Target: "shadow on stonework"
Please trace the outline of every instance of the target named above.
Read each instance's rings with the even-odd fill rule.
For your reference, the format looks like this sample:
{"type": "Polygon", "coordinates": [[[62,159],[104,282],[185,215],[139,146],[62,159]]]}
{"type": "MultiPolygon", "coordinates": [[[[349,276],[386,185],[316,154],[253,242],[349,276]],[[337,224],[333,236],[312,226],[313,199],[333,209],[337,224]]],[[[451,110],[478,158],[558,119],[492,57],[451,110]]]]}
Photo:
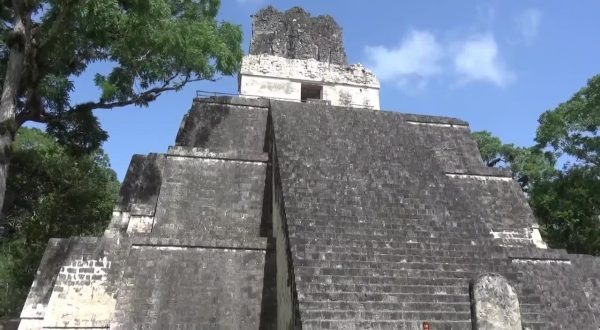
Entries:
{"type": "Polygon", "coordinates": [[[265,255],[265,261],[263,281],[262,300],[261,304],[260,323],[259,329],[264,330],[275,330],[277,326],[277,307],[276,272],[276,265],[275,242],[275,238],[268,238],[268,248],[265,255]]]}
{"type": "Polygon", "coordinates": [[[145,204],[149,202],[157,196],[162,180],[162,172],[157,163],[159,159],[155,153],[148,156],[134,155],[131,162],[132,164],[121,187],[119,205],[122,210],[129,211],[129,207],[134,203],[145,204]]]}
{"type": "MultiPolygon", "coordinates": [[[[277,329],[277,291],[275,238],[273,237],[272,208],[272,188],[272,155],[269,155],[269,161],[266,168],[261,221],[260,232],[260,237],[267,237],[267,249],[265,256],[262,297],[259,329],[264,330],[277,329]]],[[[271,116],[268,116],[264,143],[263,148],[263,152],[270,152],[271,148],[271,116]]]]}
{"type": "Polygon", "coordinates": [[[176,145],[191,147],[202,147],[206,148],[213,131],[230,113],[229,107],[223,104],[218,105],[214,104],[196,103],[193,109],[185,119],[184,127],[181,129],[176,138],[176,145]]]}

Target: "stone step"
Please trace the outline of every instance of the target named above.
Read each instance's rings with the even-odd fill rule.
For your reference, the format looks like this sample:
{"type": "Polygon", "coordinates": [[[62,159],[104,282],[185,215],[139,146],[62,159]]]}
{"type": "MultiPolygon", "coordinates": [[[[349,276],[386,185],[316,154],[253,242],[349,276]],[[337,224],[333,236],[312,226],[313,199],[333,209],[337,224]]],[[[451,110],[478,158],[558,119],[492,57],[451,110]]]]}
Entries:
{"type": "Polygon", "coordinates": [[[302,320],[308,321],[311,320],[329,320],[333,321],[350,320],[372,320],[377,321],[381,320],[416,321],[471,321],[471,312],[462,312],[432,311],[405,311],[383,310],[373,311],[351,310],[322,310],[308,309],[301,311],[302,320]]]}
{"type": "Polygon", "coordinates": [[[326,301],[303,301],[300,305],[302,310],[308,309],[329,310],[351,310],[376,311],[380,310],[403,311],[413,310],[424,311],[435,311],[458,312],[470,312],[471,307],[469,302],[448,303],[430,302],[399,302],[395,303],[381,302],[356,302],[352,301],[348,302],[326,301]]]}
{"type": "Polygon", "coordinates": [[[307,301],[321,301],[344,302],[377,302],[400,303],[410,302],[433,303],[469,303],[470,299],[468,294],[423,294],[401,293],[371,293],[349,292],[304,292],[298,291],[298,298],[300,303],[304,303],[307,301]]]}
{"type": "Polygon", "coordinates": [[[290,224],[299,227],[319,227],[342,228],[350,228],[362,230],[365,229],[391,230],[399,231],[412,230],[422,230],[426,229],[437,232],[453,231],[467,231],[488,235],[491,230],[481,222],[474,223],[464,222],[459,222],[455,221],[450,223],[446,223],[434,220],[412,219],[381,220],[377,219],[369,219],[363,222],[359,222],[354,218],[347,219],[329,215],[322,219],[313,216],[305,219],[296,219],[290,224]]]}
{"type": "Polygon", "coordinates": [[[416,285],[365,284],[345,284],[335,283],[331,284],[311,283],[298,282],[297,287],[298,291],[305,292],[330,292],[353,293],[381,293],[386,294],[390,293],[413,294],[464,294],[469,295],[469,286],[464,286],[416,285]]]}
{"type": "Polygon", "coordinates": [[[493,263],[486,264],[482,263],[463,263],[459,264],[420,262],[401,262],[365,261],[343,260],[334,261],[322,260],[294,259],[294,266],[299,268],[306,267],[315,267],[323,270],[330,269],[356,269],[379,270],[391,269],[394,270],[432,270],[442,272],[473,272],[477,273],[490,272],[500,272],[510,271],[510,260],[495,259],[493,263]]]}
{"type": "Polygon", "coordinates": [[[294,226],[288,226],[290,236],[295,237],[328,238],[332,238],[377,239],[405,238],[436,239],[443,238],[444,241],[455,240],[460,240],[469,241],[475,239],[483,237],[493,238],[489,233],[480,233],[468,231],[442,231],[420,230],[398,230],[376,229],[361,229],[337,227],[316,227],[294,226]]]}
{"type": "MultiPolygon", "coordinates": [[[[390,329],[399,330],[406,330],[423,329],[423,321],[405,320],[334,320],[310,320],[302,322],[302,329],[312,330],[321,329],[335,329],[354,330],[371,329],[386,330],[390,329]]],[[[471,329],[471,320],[467,321],[429,321],[430,329],[435,330],[460,330],[471,329]]]]}
{"type": "MultiPolygon", "coordinates": [[[[310,267],[295,267],[294,274],[298,279],[307,276],[341,276],[364,277],[390,277],[405,278],[428,279],[445,279],[449,278],[468,279],[474,278],[484,271],[493,271],[489,269],[481,269],[474,271],[463,270],[447,271],[443,271],[431,269],[404,269],[382,268],[332,268],[310,267]]],[[[510,271],[499,272],[510,281],[519,281],[522,276],[521,273],[510,271]]]]}
{"type": "Polygon", "coordinates": [[[296,252],[295,257],[301,260],[314,260],[334,262],[341,261],[351,261],[393,263],[432,263],[455,264],[465,264],[482,262],[488,264],[492,263],[509,265],[511,260],[505,259],[493,259],[488,255],[483,254],[480,256],[459,256],[429,255],[418,255],[386,254],[382,253],[374,254],[350,253],[339,252],[327,253],[310,253],[296,252]]]}
{"type": "MultiPolygon", "coordinates": [[[[470,313],[470,303],[466,300],[462,302],[446,302],[442,303],[438,301],[434,302],[395,302],[397,303],[383,302],[329,301],[304,301],[300,303],[301,310],[325,310],[329,311],[340,310],[367,311],[373,311],[377,312],[382,311],[412,311],[427,312],[431,311],[440,312],[451,312],[470,313]]],[[[523,325],[532,329],[545,329],[546,319],[545,314],[533,312],[530,310],[541,308],[541,305],[529,304],[521,304],[521,314],[523,325]]]]}
{"type": "MultiPolygon", "coordinates": [[[[547,318],[547,316],[542,312],[535,312],[525,311],[521,310],[521,312],[522,322],[527,323],[537,323],[542,324],[546,322],[547,318]]],[[[542,307],[540,305],[540,311],[542,307]]]]}
{"type": "MultiPolygon", "coordinates": [[[[438,304],[453,303],[459,303],[470,304],[470,294],[422,294],[400,293],[371,293],[349,292],[306,292],[298,291],[298,299],[301,304],[306,304],[311,301],[331,302],[348,303],[352,302],[367,303],[434,303],[438,304]]],[[[536,296],[524,296],[519,298],[522,304],[541,304],[541,299],[536,296]]]]}
{"type": "Polygon", "coordinates": [[[498,246],[497,241],[490,239],[436,239],[412,237],[394,238],[388,238],[368,236],[360,237],[351,237],[347,236],[333,237],[335,235],[323,235],[331,237],[316,237],[319,236],[310,237],[302,234],[294,235],[290,231],[290,242],[293,249],[303,245],[320,245],[332,247],[349,248],[386,248],[409,249],[425,251],[428,250],[461,251],[482,251],[486,250],[494,253],[505,251],[505,248],[498,246]]]}
{"type": "Polygon", "coordinates": [[[424,278],[418,278],[402,276],[391,276],[387,277],[383,276],[342,276],[320,275],[304,275],[300,276],[297,276],[297,283],[303,282],[308,283],[329,283],[352,284],[369,284],[408,285],[444,286],[469,286],[469,279],[452,277],[445,278],[441,277],[432,278],[428,277],[424,278]]]}
{"type": "Polygon", "coordinates": [[[537,322],[526,322],[526,321],[522,319],[522,325],[523,329],[528,330],[544,330],[552,328],[547,321],[537,322]]]}
{"type": "Polygon", "coordinates": [[[383,243],[367,243],[363,242],[349,243],[355,246],[345,245],[325,245],[320,240],[306,244],[298,244],[292,246],[293,251],[298,255],[302,255],[322,253],[343,253],[361,255],[370,255],[374,256],[379,255],[418,256],[449,257],[457,257],[480,258],[488,259],[498,257],[505,258],[505,249],[501,247],[490,247],[483,250],[476,245],[467,245],[469,246],[428,243],[416,243],[399,242],[383,243]]]}

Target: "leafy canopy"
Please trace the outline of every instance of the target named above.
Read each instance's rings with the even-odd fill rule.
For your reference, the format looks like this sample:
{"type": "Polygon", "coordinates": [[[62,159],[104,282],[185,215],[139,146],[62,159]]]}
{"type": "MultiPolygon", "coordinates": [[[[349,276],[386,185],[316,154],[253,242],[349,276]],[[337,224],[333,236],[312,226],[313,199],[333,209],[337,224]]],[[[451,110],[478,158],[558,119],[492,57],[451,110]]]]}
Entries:
{"type": "Polygon", "coordinates": [[[108,158],[101,150],[85,155],[71,155],[49,135],[37,129],[21,128],[18,132],[15,140],[13,157],[9,170],[9,177],[7,183],[7,195],[4,206],[3,233],[0,239],[0,285],[4,288],[0,292],[0,317],[8,315],[15,316],[20,310],[35,274],[40,259],[49,237],[66,237],[82,235],[99,235],[106,226],[116,202],[119,185],[114,171],[110,169],[108,158]]]}
{"type": "Polygon", "coordinates": [[[110,167],[107,155],[100,150],[88,155],[73,155],[69,153],[50,136],[37,129],[21,128],[18,133],[14,145],[14,151],[9,170],[9,177],[7,183],[7,194],[4,206],[4,220],[11,237],[17,236],[23,238],[30,244],[38,244],[43,248],[50,237],[65,237],[101,233],[111,215],[118,194],[119,184],[115,173],[110,167]]]}
{"type": "Polygon", "coordinates": [[[529,148],[517,147],[511,144],[503,144],[499,138],[486,131],[472,133],[477,142],[484,162],[489,166],[510,168],[529,198],[529,202],[540,223],[543,235],[550,245],[557,248],[565,248],[570,252],[600,255],[600,128],[600,74],[589,80],[587,86],[578,91],[572,98],[553,109],[545,112],[540,116],[535,140],[537,144],[529,148]],[[559,159],[567,160],[561,169],[555,168],[559,159]]]}
{"type": "Polygon", "coordinates": [[[600,75],[596,75],[589,80],[587,86],[578,91],[571,99],[552,110],[547,111],[541,115],[539,121],[540,125],[537,131],[536,140],[539,148],[548,148],[558,156],[566,155],[576,160],[578,165],[587,166],[600,166],[600,75]]]}
{"type": "Polygon", "coordinates": [[[478,145],[484,163],[490,167],[496,167],[507,168],[511,170],[514,178],[520,184],[522,189],[527,192],[533,183],[553,176],[557,172],[554,166],[555,162],[552,154],[543,152],[536,148],[532,148],[518,147],[513,144],[503,144],[501,140],[487,131],[479,131],[472,134],[478,145]]]}
{"type": "MultiPolygon", "coordinates": [[[[26,0],[19,10],[28,20],[25,47],[25,63],[19,91],[16,119],[18,127],[27,121],[48,123],[48,131],[56,136],[60,142],[70,143],[81,151],[94,150],[107,137],[90,111],[96,109],[106,109],[128,105],[145,106],[166,91],[178,90],[191,81],[216,79],[221,75],[231,75],[238,71],[243,53],[241,49],[242,33],[239,26],[224,22],[217,22],[216,17],[220,4],[219,0],[26,0]],[[101,61],[108,61],[115,66],[108,75],[96,74],[93,83],[102,91],[99,99],[80,104],[72,104],[69,94],[74,90],[73,77],[81,74],[89,64],[101,61]]],[[[0,49],[0,73],[4,76],[10,50],[12,28],[15,9],[10,1],[6,1],[0,13],[0,32],[4,37],[0,49]]]]}

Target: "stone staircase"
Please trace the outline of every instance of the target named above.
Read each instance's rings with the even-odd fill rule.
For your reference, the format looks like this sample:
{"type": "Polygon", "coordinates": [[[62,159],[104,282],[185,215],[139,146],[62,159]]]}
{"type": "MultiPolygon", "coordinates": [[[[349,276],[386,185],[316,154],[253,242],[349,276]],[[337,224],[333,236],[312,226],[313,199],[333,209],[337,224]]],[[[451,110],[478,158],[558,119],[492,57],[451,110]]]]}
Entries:
{"type": "MultiPolygon", "coordinates": [[[[432,231],[428,233],[442,237],[433,239],[422,235],[391,233],[381,236],[368,235],[368,230],[363,234],[338,235],[328,234],[326,230],[312,230],[316,227],[303,227],[310,229],[300,231],[297,227],[292,233],[291,244],[294,248],[294,265],[303,327],[307,329],[333,328],[380,329],[422,329],[422,322],[429,322],[433,329],[468,329],[471,324],[469,281],[481,273],[492,272],[501,274],[514,283],[519,283],[521,275],[504,255],[504,248],[498,246],[490,239],[480,239],[452,238],[458,233],[432,231]]],[[[519,294],[523,324],[532,329],[543,329],[545,316],[541,311],[540,298],[531,291],[521,290],[519,294]]]]}
{"type": "Polygon", "coordinates": [[[517,292],[523,327],[529,329],[548,329],[564,323],[548,314],[548,298],[531,277],[536,275],[522,264],[563,263],[559,252],[542,255],[525,231],[535,222],[523,194],[507,173],[489,170],[481,164],[476,147],[464,122],[448,119],[379,112],[371,115],[357,111],[298,106],[272,101],[271,105],[279,162],[300,320],[304,329],[423,329],[423,322],[429,322],[431,329],[470,329],[472,320],[470,290],[470,282],[482,274],[493,273],[503,275],[517,292]],[[525,235],[511,238],[510,245],[502,235],[497,237],[492,234],[519,230],[525,235]],[[357,132],[370,131],[365,141],[357,132]]]}

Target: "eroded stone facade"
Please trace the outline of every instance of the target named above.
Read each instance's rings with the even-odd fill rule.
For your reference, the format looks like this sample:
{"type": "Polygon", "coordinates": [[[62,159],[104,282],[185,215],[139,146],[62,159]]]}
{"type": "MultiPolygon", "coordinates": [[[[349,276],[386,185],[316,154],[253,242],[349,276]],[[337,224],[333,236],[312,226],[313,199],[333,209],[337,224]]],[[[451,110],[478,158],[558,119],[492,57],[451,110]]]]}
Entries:
{"type": "Polygon", "coordinates": [[[347,62],[346,53],[344,48],[341,28],[331,16],[322,16],[314,17],[299,7],[292,8],[282,13],[270,5],[253,16],[252,39],[250,50],[251,55],[267,54],[290,59],[314,59],[321,62],[346,66],[347,62]]]}
{"type": "Polygon", "coordinates": [[[262,97],[299,102],[312,102],[318,100],[332,105],[365,109],[380,110],[379,96],[380,84],[373,72],[359,64],[347,65],[341,30],[332,18],[328,16],[313,18],[301,9],[296,7],[282,13],[269,6],[254,16],[253,32],[250,55],[244,57],[240,74],[239,90],[241,95],[247,97],[262,97]]]}
{"type": "Polygon", "coordinates": [[[379,81],[372,72],[359,64],[348,66],[342,66],[320,62],[313,59],[302,60],[285,58],[271,55],[262,54],[260,55],[251,55],[244,57],[242,66],[240,82],[240,92],[242,96],[251,97],[264,97],[292,101],[302,101],[302,85],[318,86],[321,90],[320,98],[329,102],[333,105],[368,109],[379,110],[379,81]]]}
{"type": "MultiPolygon", "coordinates": [[[[424,321],[433,329],[469,329],[478,318],[471,306],[486,306],[486,310],[508,312],[527,329],[597,329],[600,324],[600,259],[546,248],[537,232],[537,223],[523,193],[508,171],[485,167],[466,122],[458,119],[387,112],[325,102],[292,102],[279,100],[265,97],[217,97],[196,100],[182,122],[173,147],[163,154],[135,155],[132,160],[121,189],[119,204],[102,238],[51,239],[23,309],[20,329],[323,329],[422,329],[424,321]],[[484,295],[470,292],[470,282],[492,272],[501,276],[502,281],[481,282],[484,295]],[[487,297],[485,291],[510,293],[507,303],[487,297]]],[[[300,83],[324,75],[324,61],[288,59],[264,54],[246,58],[246,77],[276,77],[293,69],[283,80],[301,76],[300,83]],[[274,61],[262,68],[248,65],[252,59],[274,61]]],[[[338,86],[378,86],[374,77],[357,66],[350,70],[325,73],[338,86]]],[[[340,102],[354,102],[353,93],[338,91],[340,102]]],[[[497,325],[488,329],[505,329],[497,325]]]]}

